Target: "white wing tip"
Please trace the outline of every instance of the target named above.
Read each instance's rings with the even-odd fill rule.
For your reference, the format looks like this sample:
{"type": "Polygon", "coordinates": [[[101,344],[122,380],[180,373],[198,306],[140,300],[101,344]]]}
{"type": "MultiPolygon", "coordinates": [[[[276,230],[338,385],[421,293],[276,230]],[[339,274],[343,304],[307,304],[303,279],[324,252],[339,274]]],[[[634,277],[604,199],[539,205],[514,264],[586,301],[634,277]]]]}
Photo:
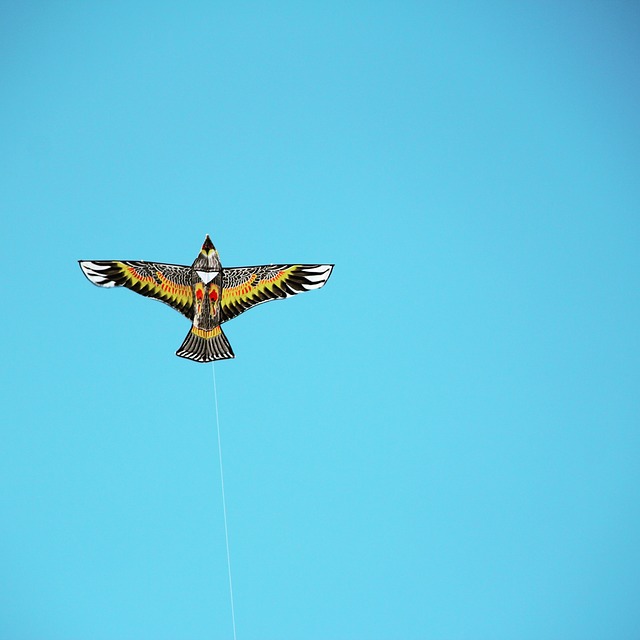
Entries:
{"type": "Polygon", "coordinates": [[[109,267],[90,261],[79,261],[80,266],[84,274],[93,284],[103,287],[113,287],[117,284],[101,273],[109,267]]]}
{"type": "Polygon", "coordinates": [[[307,269],[305,275],[308,282],[304,285],[306,291],[321,288],[326,283],[332,272],[334,264],[323,264],[321,265],[317,265],[312,268],[307,269]]]}

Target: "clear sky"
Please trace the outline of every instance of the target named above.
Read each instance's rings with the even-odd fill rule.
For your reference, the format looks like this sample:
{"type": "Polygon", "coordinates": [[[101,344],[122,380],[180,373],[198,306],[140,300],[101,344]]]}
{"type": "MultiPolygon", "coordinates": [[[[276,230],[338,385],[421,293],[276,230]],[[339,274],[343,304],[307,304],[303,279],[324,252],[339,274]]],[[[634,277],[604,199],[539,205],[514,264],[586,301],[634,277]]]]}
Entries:
{"type": "Polygon", "coordinates": [[[211,368],[175,357],[189,323],[170,308],[123,290],[98,289],[82,276],[77,259],[138,259],[190,264],[209,232],[225,266],[279,262],[337,263],[325,289],[253,309],[224,327],[237,359],[216,365],[238,638],[242,640],[589,640],[638,638],[640,626],[640,250],[640,8],[634,2],[2,2],[0,6],[0,203],[3,261],[0,480],[0,640],[194,640],[232,638],[211,368]]]}

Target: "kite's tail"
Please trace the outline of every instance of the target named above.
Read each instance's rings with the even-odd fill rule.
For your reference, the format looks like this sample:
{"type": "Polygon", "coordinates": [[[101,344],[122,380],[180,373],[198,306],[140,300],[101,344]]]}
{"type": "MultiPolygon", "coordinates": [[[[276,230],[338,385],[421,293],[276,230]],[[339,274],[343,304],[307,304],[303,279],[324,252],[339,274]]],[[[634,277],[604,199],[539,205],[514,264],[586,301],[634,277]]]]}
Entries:
{"type": "Polygon", "coordinates": [[[203,330],[192,326],[183,343],[176,353],[176,355],[199,362],[210,362],[216,360],[228,359],[235,357],[232,349],[222,329],[218,326],[210,330],[203,330]]]}

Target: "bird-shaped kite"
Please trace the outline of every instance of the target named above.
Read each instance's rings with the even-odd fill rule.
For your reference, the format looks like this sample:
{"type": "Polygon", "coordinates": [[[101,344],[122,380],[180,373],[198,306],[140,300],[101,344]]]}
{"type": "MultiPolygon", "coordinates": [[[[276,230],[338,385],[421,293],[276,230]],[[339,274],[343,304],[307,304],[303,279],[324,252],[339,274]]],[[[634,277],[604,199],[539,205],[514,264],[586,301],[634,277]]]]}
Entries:
{"type": "Polygon", "coordinates": [[[192,321],[192,326],[176,355],[199,362],[208,362],[236,357],[220,325],[254,306],[271,300],[282,299],[323,286],[330,277],[334,264],[286,264],[245,267],[223,268],[211,239],[207,234],[201,250],[191,267],[187,266],[140,261],[78,261],[87,279],[98,286],[107,287],[123,286],[136,292],[168,304],[192,321]]]}

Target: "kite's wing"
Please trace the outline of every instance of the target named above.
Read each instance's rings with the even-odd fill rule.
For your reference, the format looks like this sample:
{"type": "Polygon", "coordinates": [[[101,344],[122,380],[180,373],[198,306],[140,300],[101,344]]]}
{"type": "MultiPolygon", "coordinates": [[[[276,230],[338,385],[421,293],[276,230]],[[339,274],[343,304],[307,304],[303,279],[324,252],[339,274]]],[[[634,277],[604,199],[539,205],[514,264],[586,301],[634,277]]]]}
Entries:
{"type": "Polygon", "coordinates": [[[191,285],[191,269],[185,266],[139,261],[79,261],[80,266],[88,279],[96,285],[106,287],[123,286],[145,296],[156,299],[167,304],[192,320],[193,316],[193,295],[191,285]]]}
{"type": "Polygon", "coordinates": [[[272,300],[286,298],[302,292],[320,288],[326,283],[333,269],[333,264],[322,264],[308,265],[299,264],[295,265],[268,265],[251,267],[223,268],[223,287],[221,303],[221,322],[227,321],[237,316],[253,306],[272,300]]]}

